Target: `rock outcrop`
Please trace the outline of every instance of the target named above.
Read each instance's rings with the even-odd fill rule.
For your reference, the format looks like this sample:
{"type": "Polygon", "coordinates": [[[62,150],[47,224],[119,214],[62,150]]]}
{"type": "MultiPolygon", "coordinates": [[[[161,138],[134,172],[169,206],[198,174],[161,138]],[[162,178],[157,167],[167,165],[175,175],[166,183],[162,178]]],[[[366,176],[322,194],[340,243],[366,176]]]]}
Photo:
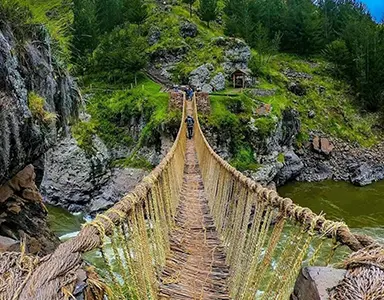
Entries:
{"type": "Polygon", "coordinates": [[[87,155],[84,150],[79,147],[73,138],[69,137],[61,142],[47,153],[46,158],[45,171],[41,187],[42,194],[48,203],[65,208],[72,212],[83,212],[92,214],[107,209],[122,198],[122,196],[128,192],[138,184],[147,172],[139,169],[122,168],[110,168],[111,156],[110,152],[101,140],[96,137],[94,139],[95,154],[92,156],[87,155]]]}
{"type": "Polygon", "coordinates": [[[43,26],[32,26],[29,36],[23,41],[18,41],[13,34],[12,29],[5,23],[0,23],[0,127],[0,185],[10,179],[27,165],[37,159],[56,143],[58,136],[66,132],[69,117],[76,115],[79,102],[79,97],[75,82],[65,71],[54,66],[54,58],[52,54],[49,37],[43,26]],[[38,99],[42,103],[31,103],[31,93],[38,99]],[[45,114],[53,117],[46,121],[40,117],[45,114]],[[22,47],[17,47],[18,43],[24,43],[22,47]]]}
{"type": "Polygon", "coordinates": [[[197,68],[190,73],[189,80],[189,84],[194,87],[208,93],[212,92],[212,87],[207,84],[210,80],[211,76],[211,73],[214,69],[213,65],[209,63],[202,65],[197,68]]]}
{"type": "Polygon", "coordinates": [[[304,167],[304,163],[302,161],[293,150],[289,150],[284,153],[283,154],[284,159],[283,166],[276,175],[275,179],[274,177],[274,183],[275,181],[278,186],[280,186],[293,179],[297,177],[301,172],[304,167]]]}
{"type": "Polygon", "coordinates": [[[251,57],[251,50],[249,46],[243,41],[239,39],[230,38],[220,39],[220,38],[215,41],[219,45],[223,45],[225,50],[224,63],[223,61],[222,65],[227,76],[229,76],[235,71],[241,69],[248,69],[248,63],[251,57]]]}
{"type": "Polygon", "coordinates": [[[47,225],[47,212],[42,202],[42,198],[35,183],[35,172],[31,163],[38,161],[39,167],[43,168],[41,163],[43,154],[68,132],[68,124],[70,117],[76,117],[80,98],[75,82],[55,59],[51,49],[50,38],[44,26],[28,24],[28,29],[21,35],[19,27],[16,38],[12,25],[1,19],[0,26],[0,228],[1,242],[0,248],[8,250],[15,250],[21,242],[25,242],[27,249],[30,253],[43,255],[53,251],[59,241],[50,231],[47,225]]]}
{"type": "Polygon", "coordinates": [[[192,23],[188,22],[183,22],[180,27],[180,33],[183,38],[187,38],[188,37],[192,38],[196,37],[198,33],[198,29],[196,25],[192,23]]]}
{"type": "Polygon", "coordinates": [[[10,251],[11,250],[16,251],[20,249],[20,243],[25,243],[28,252],[34,254],[44,255],[53,251],[59,242],[58,238],[50,231],[47,225],[47,211],[42,201],[42,197],[39,192],[36,186],[34,168],[32,165],[28,165],[9,181],[0,187],[0,250],[10,251]]]}
{"type": "Polygon", "coordinates": [[[384,144],[380,143],[369,149],[350,144],[338,139],[331,139],[317,134],[312,137],[312,142],[303,147],[298,153],[304,163],[304,167],[301,173],[296,179],[300,181],[319,181],[327,179],[349,181],[358,186],[364,186],[380,180],[384,180],[384,144]],[[323,147],[321,147],[321,141],[323,141],[323,147]]]}

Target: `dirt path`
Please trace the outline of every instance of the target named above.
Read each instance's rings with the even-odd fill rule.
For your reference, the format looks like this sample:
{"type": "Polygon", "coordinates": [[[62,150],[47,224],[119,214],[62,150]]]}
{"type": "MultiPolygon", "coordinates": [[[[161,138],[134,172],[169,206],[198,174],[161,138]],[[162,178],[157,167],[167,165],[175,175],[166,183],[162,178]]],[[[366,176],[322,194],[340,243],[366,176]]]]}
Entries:
{"type": "MultiPolygon", "coordinates": [[[[228,272],[228,268],[225,263],[225,255],[213,222],[205,195],[204,188],[196,154],[194,140],[187,140],[186,159],[186,163],[184,173],[184,182],[182,187],[180,203],[176,220],[177,229],[172,232],[171,239],[171,253],[167,260],[166,266],[162,274],[160,290],[160,299],[192,299],[196,300],[215,299],[230,299],[227,288],[228,272]]],[[[188,103],[188,113],[191,113],[191,103],[188,103]]]]}

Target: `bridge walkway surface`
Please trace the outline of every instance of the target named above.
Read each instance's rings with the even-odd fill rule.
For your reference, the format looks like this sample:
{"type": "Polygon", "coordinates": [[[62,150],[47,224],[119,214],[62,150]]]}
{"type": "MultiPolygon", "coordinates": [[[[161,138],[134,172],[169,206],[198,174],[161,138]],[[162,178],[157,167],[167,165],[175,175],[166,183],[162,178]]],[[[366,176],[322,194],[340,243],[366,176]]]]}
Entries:
{"type": "MultiPolygon", "coordinates": [[[[171,251],[162,275],[160,289],[160,299],[230,299],[227,285],[229,274],[229,269],[225,262],[225,253],[214,224],[214,221],[211,215],[204,189],[203,182],[198,162],[194,139],[189,139],[186,145],[186,157],[183,182],[178,209],[176,217],[176,229],[172,232],[171,239],[171,251]]],[[[187,111],[188,115],[192,115],[192,103],[187,101],[187,111]]]]}

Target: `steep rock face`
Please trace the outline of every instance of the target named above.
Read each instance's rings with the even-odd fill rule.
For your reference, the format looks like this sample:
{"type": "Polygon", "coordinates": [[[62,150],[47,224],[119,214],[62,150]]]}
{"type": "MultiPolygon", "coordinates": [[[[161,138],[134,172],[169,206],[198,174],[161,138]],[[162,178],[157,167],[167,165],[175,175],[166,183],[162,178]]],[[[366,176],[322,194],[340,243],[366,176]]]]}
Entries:
{"type": "Polygon", "coordinates": [[[1,25],[0,30],[0,166],[0,185],[8,180],[27,165],[37,159],[55,143],[59,134],[67,130],[68,119],[76,114],[79,101],[76,85],[71,77],[65,71],[54,66],[54,60],[51,51],[49,38],[43,26],[35,26],[30,35],[20,46],[20,42],[13,34],[11,28],[6,25],[1,25]],[[43,100],[42,107],[34,107],[35,111],[40,109],[40,117],[34,116],[29,101],[32,92],[43,100]],[[51,120],[43,120],[41,114],[50,114],[51,120]]]}
{"type": "Polygon", "coordinates": [[[91,214],[105,210],[121,199],[124,195],[136,186],[147,172],[139,169],[123,168],[110,168],[110,164],[112,157],[109,150],[99,138],[95,137],[93,145],[95,149],[95,154],[90,157],[85,151],[78,146],[74,138],[68,137],[61,142],[47,153],[46,158],[45,170],[43,180],[40,188],[43,196],[48,203],[65,208],[72,212],[83,212],[91,214]]]}
{"type": "Polygon", "coordinates": [[[28,25],[28,30],[15,36],[12,27],[1,19],[0,26],[0,229],[1,243],[0,248],[6,250],[19,250],[21,242],[25,242],[28,252],[43,255],[53,251],[59,242],[47,226],[47,212],[42,202],[42,198],[36,186],[34,168],[30,164],[38,161],[40,182],[44,166],[42,155],[54,145],[61,136],[67,134],[69,118],[76,116],[79,103],[79,94],[75,83],[65,70],[59,67],[52,53],[48,34],[43,26],[33,25],[28,25]]]}
{"type": "Polygon", "coordinates": [[[35,175],[33,165],[28,165],[8,182],[0,187],[0,249],[17,251],[19,248],[18,241],[22,241],[26,243],[27,251],[33,254],[38,254],[43,255],[53,251],[59,242],[58,238],[53,235],[48,228],[46,221],[47,212],[42,202],[42,198],[35,184],[35,175]]]}

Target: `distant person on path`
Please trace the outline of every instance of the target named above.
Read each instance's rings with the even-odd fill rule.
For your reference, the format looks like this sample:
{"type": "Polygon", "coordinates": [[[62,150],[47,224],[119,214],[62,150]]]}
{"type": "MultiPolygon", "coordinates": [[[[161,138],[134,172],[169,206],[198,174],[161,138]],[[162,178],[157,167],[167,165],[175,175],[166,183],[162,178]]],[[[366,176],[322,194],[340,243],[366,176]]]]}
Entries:
{"type": "Polygon", "coordinates": [[[187,125],[188,138],[191,139],[192,139],[193,135],[194,122],[195,122],[193,118],[191,116],[187,116],[187,117],[185,121],[185,122],[187,125]]]}
{"type": "Polygon", "coordinates": [[[193,89],[190,87],[188,87],[186,91],[187,99],[188,100],[192,100],[193,96],[193,89]]]}

